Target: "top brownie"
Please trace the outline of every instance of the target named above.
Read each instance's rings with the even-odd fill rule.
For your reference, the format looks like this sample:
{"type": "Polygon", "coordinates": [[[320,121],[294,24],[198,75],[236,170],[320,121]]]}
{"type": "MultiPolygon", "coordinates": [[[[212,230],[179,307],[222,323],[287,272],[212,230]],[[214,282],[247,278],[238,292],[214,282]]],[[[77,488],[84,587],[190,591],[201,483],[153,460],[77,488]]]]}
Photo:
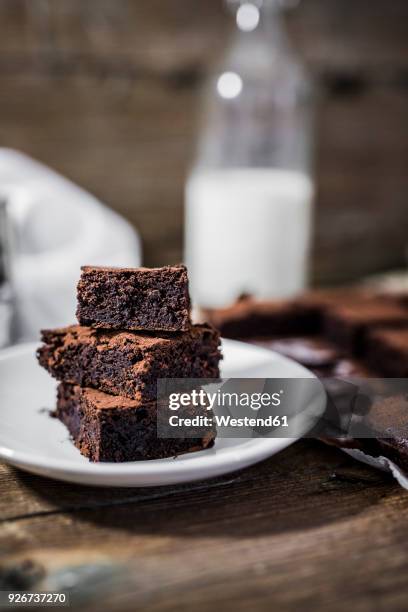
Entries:
{"type": "Polygon", "coordinates": [[[121,268],[84,266],[77,289],[77,320],[82,325],[96,328],[158,331],[186,331],[190,325],[190,303],[187,271],[185,266],[177,265],[158,268],[121,268]]]}

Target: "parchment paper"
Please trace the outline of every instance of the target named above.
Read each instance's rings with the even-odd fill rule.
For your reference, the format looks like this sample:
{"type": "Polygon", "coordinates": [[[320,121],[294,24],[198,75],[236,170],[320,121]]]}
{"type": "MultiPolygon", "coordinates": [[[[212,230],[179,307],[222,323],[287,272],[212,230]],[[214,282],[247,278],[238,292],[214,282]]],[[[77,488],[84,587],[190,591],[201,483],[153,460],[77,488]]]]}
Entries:
{"type": "Polygon", "coordinates": [[[351,457],[378,469],[391,473],[403,489],[408,490],[408,475],[403,470],[390,460],[383,456],[377,457],[373,457],[357,449],[350,449],[342,448],[343,451],[351,456],[351,457]]]}

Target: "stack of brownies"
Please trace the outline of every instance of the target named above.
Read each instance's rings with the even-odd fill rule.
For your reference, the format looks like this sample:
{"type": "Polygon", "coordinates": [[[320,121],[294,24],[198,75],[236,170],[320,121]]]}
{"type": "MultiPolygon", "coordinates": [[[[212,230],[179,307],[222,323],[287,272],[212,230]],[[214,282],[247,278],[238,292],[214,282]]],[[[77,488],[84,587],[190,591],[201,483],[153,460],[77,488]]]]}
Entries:
{"type": "Polygon", "coordinates": [[[215,378],[219,376],[220,344],[219,333],[208,324],[195,325],[191,324],[187,271],[183,265],[152,269],[143,268],[133,269],[83,267],[78,289],[77,325],[42,332],[43,345],[38,350],[39,363],[59,381],[56,415],[67,427],[77,448],[92,461],[129,461],[162,458],[211,447],[216,433],[211,428],[199,438],[160,439],[157,435],[157,378],[215,378]]]}

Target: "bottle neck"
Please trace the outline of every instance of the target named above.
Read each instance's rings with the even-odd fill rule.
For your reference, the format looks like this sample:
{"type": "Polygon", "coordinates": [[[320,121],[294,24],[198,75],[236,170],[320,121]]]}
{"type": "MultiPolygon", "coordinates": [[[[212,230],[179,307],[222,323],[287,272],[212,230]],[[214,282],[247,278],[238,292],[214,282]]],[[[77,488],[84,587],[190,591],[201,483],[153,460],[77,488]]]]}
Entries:
{"type": "Polygon", "coordinates": [[[281,8],[282,8],[281,0],[248,0],[248,2],[240,2],[236,0],[231,0],[230,5],[234,10],[236,26],[240,35],[240,39],[249,42],[255,38],[264,39],[270,47],[278,48],[284,51],[290,49],[290,45],[286,30],[281,8]]]}

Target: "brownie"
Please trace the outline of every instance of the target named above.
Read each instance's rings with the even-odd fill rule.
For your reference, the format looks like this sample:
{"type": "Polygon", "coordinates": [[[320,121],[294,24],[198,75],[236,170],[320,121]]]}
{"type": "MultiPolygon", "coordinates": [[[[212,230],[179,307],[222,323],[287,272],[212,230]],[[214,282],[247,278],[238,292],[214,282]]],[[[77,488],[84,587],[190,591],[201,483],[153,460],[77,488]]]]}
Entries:
{"type": "Polygon", "coordinates": [[[408,311],[398,304],[381,298],[373,298],[335,306],[329,309],[325,316],[324,330],[327,337],[332,341],[351,353],[358,356],[365,355],[366,351],[367,332],[380,327],[395,328],[401,328],[408,327],[408,311]]]}
{"type": "Polygon", "coordinates": [[[407,308],[408,306],[408,290],[400,288],[380,287],[376,290],[378,294],[385,298],[401,304],[402,305],[407,308]]]}
{"type": "Polygon", "coordinates": [[[404,471],[408,472],[408,397],[404,394],[377,397],[370,406],[363,418],[361,426],[356,430],[355,435],[360,429],[360,437],[341,437],[337,436],[320,438],[326,443],[334,445],[341,448],[358,449],[369,455],[376,457],[382,456],[392,461],[404,471]]]}
{"type": "Polygon", "coordinates": [[[246,339],[278,336],[304,336],[316,334],[320,332],[324,315],[328,308],[346,300],[350,302],[366,296],[367,292],[353,288],[338,288],[340,289],[312,290],[300,296],[290,299],[281,300],[273,299],[257,299],[250,296],[244,296],[229,307],[202,310],[203,317],[219,329],[223,337],[246,339]]]}
{"type": "Polygon", "coordinates": [[[145,334],[128,331],[107,331],[76,325],[62,329],[46,330],[41,333],[44,344],[37,352],[39,363],[60,381],[101,390],[107,393],[115,394],[142,401],[154,400],[156,396],[156,383],[158,378],[219,378],[219,363],[221,356],[219,345],[219,333],[208,324],[189,326],[188,331],[176,333],[145,334]]]}
{"type": "Polygon", "coordinates": [[[328,309],[337,305],[359,303],[363,301],[372,299],[375,294],[371,290],[356,286],[341,286],[341,287],[322,289],[317,289],[309,290],[294,299],[295,303],[304,307],[313,308],[320,319],[319,323],[323,323],[323,317],[328,309]]]}
{"type": "Polygon", "coordinates": [[[202,310],[203,317],[215,326],[224,337],[244,339],[257,337],[284,336],[300,334],[305,335],[315,332],[318,322],[315,305],[304,304],[289,300],[257,300],[250,297],[245,297],[228,307],[202,310]]]}
{"type": "Polygon", "coordinates": [[[408,377],[408,328],[406,329],[379,329],[369,333],[367,338],[366,347],[367,345],[366,356],[367,361],[375,371],[384,376],[399,378],[404,378],[408,377]]]}
{"type": "Polygon", "coordinates": [[[80,324],[97,328],[154,331],[186,331],[190,324],[190,304],[187,269],[182,265],[157,268],[138,268],[134,269],[84,266],[77,289],[77,319],[80,324]]]}
{"type": "Polygon", "coordinates": [[[400,297],[373,294],[371,289],[363,290],[354,287],[333,290],[311,291],[298,298],[282,301],[245,298],[229,307],[203,311],[212,323],[220,327],[223,335],[234,338],[241,338],[289,357],[311,369],[322,380],[329,397],[325,414],[315,434],[325,442],[344,448],[357,448],[373,456],[386,456],[408,472],[408,396],[395,393],[395,382],[390,386],[393,397],[385,397],[389,390],[386,380],[377,379],[378,374],[403,378],[408,377],[408,310],[400,297]]]}
{"type": "Polygon", "coordinates": [[[370,410],[365,419],[365,424],[368,430],[367,437],[364,441],[367,451],[373,454],[383,455],[397,464],[404,470],[408,470],[408,397],[402,394],[377,399],[372,405],[370,410]]]}
{"type": "Polygon", "coordinates": [[[120,396],[114,396],[92,389],[61,383],[58,388],[57,408],[55,415],[67,427],[76,446],[82,454],[94,462],[119,462],[158,459],[200,450],[211,447],[214,443],[215,431],[212,425],[207,427],[204,435],[196,438],[182,438],[166,439],[157,437],[157,405],[155,401],[145,403],[120,396]]]}

